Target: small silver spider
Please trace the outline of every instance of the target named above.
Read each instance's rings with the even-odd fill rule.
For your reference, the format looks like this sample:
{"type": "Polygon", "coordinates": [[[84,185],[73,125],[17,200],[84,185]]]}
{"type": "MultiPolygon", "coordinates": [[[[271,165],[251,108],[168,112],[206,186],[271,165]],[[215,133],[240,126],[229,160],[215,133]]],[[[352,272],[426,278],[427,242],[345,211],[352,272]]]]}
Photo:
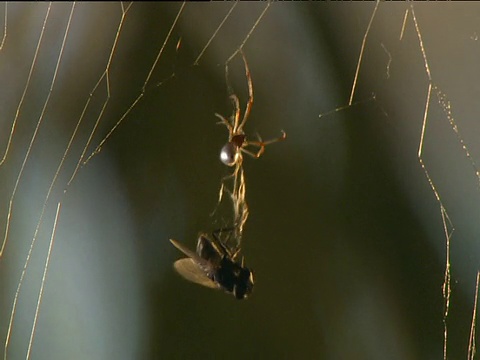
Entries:
{"type": "MultiPolygon", "coordinates": [[[[243,59],[248,85],[249,95],[249,99],[246,106],[243,119],[241,119],[239,100],[237,96],[233,92],[230,96],[234,107],[234,112],[228,120],[216,112],[215,114],[220,120],[219,124],[224,124],[227,128],[229,132],[229,140],[222,148],[220,154],[220,159],[225,165],[232,166],[242,161],[242,152],[248,154],[254,158],[258,158],[263,154],[266,145],[287,139],[286,138],[286,133],[282,130],[282,135],[278,138],[266,141],[262,141],[258,135],[258,141],[253,141],[247,140],[245,133],[243,132],[243,128],[249,116],[253,103],[253,88],[252,81],[248,65],[244,53],[240,50],[243,59]],[[247,149],[250,145],[259,148],[257,152],[253,152],[247,149]]],[[[228,83],[228,65],[226,65],[226,73],[227,85],[228,83]]]]}

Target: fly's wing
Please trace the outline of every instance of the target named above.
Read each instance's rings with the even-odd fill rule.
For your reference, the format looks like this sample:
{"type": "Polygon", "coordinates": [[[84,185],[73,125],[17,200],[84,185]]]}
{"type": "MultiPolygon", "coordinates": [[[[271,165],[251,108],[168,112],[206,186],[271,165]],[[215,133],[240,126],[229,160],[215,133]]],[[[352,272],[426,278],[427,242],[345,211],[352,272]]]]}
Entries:
{"type": "Polygon", "coordinates": [[[218,289],[219,285],[210,279],[207,275],[199,266],[195,261],[190,258],[185,258],[178,260],[174,263],[174,267],[177,272],[183,277],[187,280],[192,282],[206,287],[218,289]]]}
{"type": "Polygon", "coordinates": [[[215,282],[210,279],[209,275],[213,277],[214,270],[210,263],[200,257],[195,253],[176,240],[170,239],[171,242],[174,246],[188,257],[178,260],[174,263],[174,268],[181,276],[190,281],[211,288],[218,288],[219,286],[215,282]]]}
{"type": "Polygon", "coordinates": [[[195,260],[196,261],[205,262],[205,260],[201,259],[196,253],[192,251],[182,244],[176,240],[170,239],[170,242],[179,250],[187,256],[195,260]]]}

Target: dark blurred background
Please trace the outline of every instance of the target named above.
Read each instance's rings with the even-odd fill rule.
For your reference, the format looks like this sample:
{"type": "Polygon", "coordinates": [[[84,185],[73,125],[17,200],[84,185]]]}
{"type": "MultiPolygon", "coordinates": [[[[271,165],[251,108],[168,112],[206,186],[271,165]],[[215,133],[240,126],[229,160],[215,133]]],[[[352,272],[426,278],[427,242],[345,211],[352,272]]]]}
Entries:
{"type": "MultiPolygon", "coordinates": [[[[181,255],[167,240],[172,237],[193,248],[199,231],[211,231],[223,225],[230,213],[210,215],[216,206],[220,182],[229,171],[217,157],[228,136],[225,128],[216,124],[215,112],[228,116],[232,112],[224,77],[225,61],[239,48],[267,3],[238,3],[197,63],[193,64],[233,5],[229,3],[186,3],[143,95],[100,150],[66,186],[107,98],[107,107],[87,149],[89,155],[142,92],[144,82],[182,4],[178,3],[134,3],[126,12],[106,77],[92,90],[106,68],[123,11],[118,3],[77,3],[53,90],[49,91],[72,4],[52,4],[39,53],[20,114],[7,161],[0,168],[0,216],[3,234],[11,194],[38,120],[43,119],[13,200],[9,239],[0,264],[0,332],[4,341],[17,286],[50,183],[87,101],[89,105],[52,191],[20,293],[6,358],[17,359],[26,355],[57,202],[62,205],[31,353],[32,359],[278,359],[443,359],[444,299],[442,292],[446,262],[446,239],[439,205],[417,157],[429,82],[409,3],[379,3],[367,40],[352,106],[335,112],[330,111],[348,104],[361,46],[376,3],[272,3],[243,47],[251,71],[255,103],[245,129],[248,135],[261,134],[264,139],[276,137],[282,128],[289,135],[285,142],[268,146],[262,159],[244,159],[250,215],[243,236],[243,253],[256,278],[254,293],[246,301],[184,281],[171,266],[181,255]],[[406,9],[410,8],[402,40],[399,40],[406,9]],[[50,93],[45,115],[39,116],[50,93]]],[[[447,349],[450,359],[466,358],[474,301],[478,254],[479,180],[472,165],[480,151],[478,119],[480,4],[423,4],[412,4],[434,85],[430,103],[422,158],[454,226],[450,256],[452,276],[447,349]],[[452,101],[449,115],[436,99],[440,89],[452,101]],[[458,125],[460,135],[453,131],[448,116],[458,125]],[[459,135],[471,154],[466,156],[459,135]]],[[[7,38],[0,54],[0,143],[4,149],[24,88],[49,4],[8,4],[7,38]]],[[[231,83],[244,108],[248,95],[243,64],[239,55],[230,62],[231,83]]]]}

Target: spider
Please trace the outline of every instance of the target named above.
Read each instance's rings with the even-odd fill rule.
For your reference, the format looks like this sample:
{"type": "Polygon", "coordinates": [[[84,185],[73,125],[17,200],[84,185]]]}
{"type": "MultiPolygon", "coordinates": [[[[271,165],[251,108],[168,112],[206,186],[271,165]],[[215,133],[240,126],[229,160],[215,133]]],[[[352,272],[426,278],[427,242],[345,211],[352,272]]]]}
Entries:
{"type": "MultiPolygon", "coordinates": [[[[243,131],[243,128],[249,116],[253,103],[253,87],[250,73],[246,58],[242,50],[240,50],[243,59],[248,85],[249,95],[249,99],[246,106],[243,119],[241,119],[239,100],[235,93],[230,95],[234,108],[234,112],[228,120],[216,112],[215,114],[220,120],[219,124],[223,124],[227,127],[229,134],[229,140],[222,148],[220,152],[220,159],[225,165],[232,166],[242,161],[242,152],[247,154],[254,158],[258,158],[263,154],[266,145],[287,139],[286,134],[282,129],[282,135],[278,138],[266,141],[262,141],[258,135],[258,141],[249,141],[243,131]],[[255,146],[259,148],[257,152],[252,152],[246,148],[251,146],[255,146]]],[[[228,83],[228,65],[226,65],[226,78],[228,83]]],[[[229,90],[231,92],[230,86],[228,85],[229,90]]]]}

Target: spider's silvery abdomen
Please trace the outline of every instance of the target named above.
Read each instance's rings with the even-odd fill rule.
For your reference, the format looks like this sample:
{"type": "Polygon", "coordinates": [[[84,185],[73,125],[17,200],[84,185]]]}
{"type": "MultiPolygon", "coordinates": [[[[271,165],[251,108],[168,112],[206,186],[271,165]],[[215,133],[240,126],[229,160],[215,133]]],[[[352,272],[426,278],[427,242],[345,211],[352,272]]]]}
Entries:
{"type": "Polygon", "coordinates": [[[232,166],[237,162],[239,156],[238,151],[238,147],[233,144],[232,142],[229,142],[221,148],[220,157],[221,160],[225,165],[232,166]]]}

